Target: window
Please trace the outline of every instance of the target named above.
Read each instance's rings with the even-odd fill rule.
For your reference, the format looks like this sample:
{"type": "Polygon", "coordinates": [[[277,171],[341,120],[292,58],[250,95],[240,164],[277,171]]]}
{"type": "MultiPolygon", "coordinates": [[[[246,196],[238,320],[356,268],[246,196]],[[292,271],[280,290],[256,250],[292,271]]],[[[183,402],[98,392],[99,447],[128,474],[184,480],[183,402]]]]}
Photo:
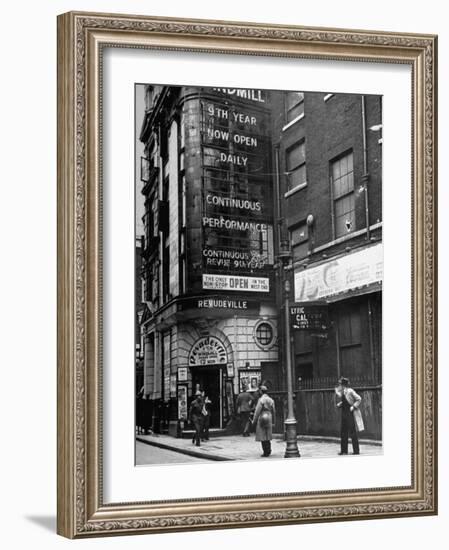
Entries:
{"type": "Polygon", "coordinates": [[[351,152],[332,162],[331,171],[332,190],[334,203],[334,219],[335,237],[337,238],[352,232],[356,229],[355,225],[355,205],[354,188],[353,165],[353,153],[351,152]]]}
{"type": "Polygon", "coordinates": [[[286,99],[286,113],[287,123],[292,121],[304,113],[304,92],[288,92],[286,99]]]}
{"type": "Polygon", "coordinates": [[[141,174],[140,178],[142,182],[148,182],[150,178],[149,173],[150,175],[150,161],[145,157],[141,157],[141,167],[140,174],[141,174]]]}
{"type": "Polygon", "coordinates": [[[169,240],[167,237],[165,245],[163,249],[162,274],[163,294],[163,301],[166,302],[170,299],[170,251],[169,240]]]}
{"type": "Polygon", "coordinates": [[[145,87],[145,107],[146,111],[148,111],[153,107],[154,99],[154,87],[150,85],[145,87]]]}
{"type": "Polygon", "coordinates": [[[163,333],[162,338],[163,343],[162,348],[163,379],[163,395],[164,401],[169,401],[170,397],[170,384],[171,362],[171,335],[170,331],[163,333]]]}
{"type": "Polygon", "coordinates": [[[258,347],[265,351],[271,349],[275,345],[277,338],[277,333],[275,325],[271,322],[266,320],[260,320],[255,324],[253,334],[254,340],[258,347]]]}
{"type": "Polygon", "coordinates": [[[256,331],[256,338],[259,344],[263,346],[266,346],[270,344],[273,338],[273,328],[269,323],[263,322],[257,326],[256,331]]]}
{"type": "Polygon", "coordinates": [[[338,323],[339,349],[342,375],[349,377],[359,377],[364,370],[365,361],[362,353],[361,312],[359,303],[353,304],[342,304],[339,309],[338,314],[338,323]]]}
{"type": "Polygon", "coordinates": [[[313,371],[313,357],[312,353],[313,349],[312,337],[310,331],[300,330],[293,330],[294,360],[294,366],[295,386],[298,388],[307,388],[312,387],[313,371]]]}
{"type": "Polygon", "coordinates": [[[180,294],[184,293],[186,289],[186,246],[185,242],[186,240],[185,229],[180,229],[179,242],[179,290],[180,294]]]}
{"type": "Polygon", "coordinates": [[[286,151],[287,184],[288,190],[289,191],[306,182],[305,144],[305,140],[303,140],[294,145],[286,151]]]}
{"type": "Polygon", "coordinates": [[[293,257],[293,261],[304,258],[308,255],[308,227],[306,223],[303,223],[293,228],[290,232],[293,257]]]}
{"type": "Polygon", "coordinates": [[[153,244],[152,242],[155,235],[154,226],[154,213],[152,209],[152,205],[151,201],[147,201],[145,205],[146,211],[142,219],[144,224],[145,234],[145,249],[153,244]]]}

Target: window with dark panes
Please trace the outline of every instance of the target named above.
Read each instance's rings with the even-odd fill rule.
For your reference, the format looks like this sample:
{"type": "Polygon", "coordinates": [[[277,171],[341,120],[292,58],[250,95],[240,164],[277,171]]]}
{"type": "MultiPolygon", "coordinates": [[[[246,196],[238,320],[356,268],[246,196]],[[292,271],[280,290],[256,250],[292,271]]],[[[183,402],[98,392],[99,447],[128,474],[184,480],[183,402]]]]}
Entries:
{"type": "Polygon", "coordinates": [[[268,323],[260,323],[256,329],[256,336],[257,340],[260,344],[264,346],[268,345],[272,342],[273,338],[273,330],[272,326],[268,323]]]}
{"type": "Polygon", "coordinates": [[[295,387],[300,387],[304,385],[305,381],[311,381],[313,377],[313,357],[312,350],[313,352],[312,336],[309,331],[299,330],[294,330],[293,333],[295,356],[294,360],[295,370],[295,387]]]}
{"type": "Polygon", "coordinates": [[[360,304],[347,304],[343,305],[339,308],[338,319],[338,324],[341,372],[343,376],[354,377],[360,376],[364,362],[362,355],[361,324],[360,304]]]}
{"type": "Polygon", "coordinates": [[[295,330],[293,336],[295,345],[296,355],[311,353],[312,351],[312,340],[311,333],[308,331],[299,330],[295,330]]]}
{"type": "Polygon", "coordinates": [[[304,92],[288,92],[286,95],[286,113],[287,123],[292,121],[304,113],[304,92]]]}
{"type": "Polygon", "coordinates": [[[302,259],[308,255],[308,227],[306,223],[303,223],[291,229],[290,233],[291,239],[291,243],[293,256],[293,260],[302,259]]]}
{"type": "Polygon", "coordinates": [[[306,182],[306,169],[305,146],[305,140],[302,140],[294,145],[286,151],[286,162],[287,174],[288,190],[291,190],[300,185],[306,182]]]}
{"type": "Polygon", "coordinates": [[[148,302],[152,301],[153,297],[153,291],[151,273],[151,268],[149,267],[145,270],[144,275],[144,300],[148,302]]]}
{"type": "Polygon", "coordinates": [[[353,153],[351,152],[332,162],[331,167],[331,173],[332,189],[334,204],[334,221],[335,237],[337,238],[355,231],[355,205],[354,186],[353,163],[353,153]]]}
{"type": "Polygon", "coordinates": [[[170,240],[166,239],[166,244],[163,249],[162,273],[163,293],[163,300],[165,301],[169,300],[170,282],[170,250],[169,241],[170,240]]]}

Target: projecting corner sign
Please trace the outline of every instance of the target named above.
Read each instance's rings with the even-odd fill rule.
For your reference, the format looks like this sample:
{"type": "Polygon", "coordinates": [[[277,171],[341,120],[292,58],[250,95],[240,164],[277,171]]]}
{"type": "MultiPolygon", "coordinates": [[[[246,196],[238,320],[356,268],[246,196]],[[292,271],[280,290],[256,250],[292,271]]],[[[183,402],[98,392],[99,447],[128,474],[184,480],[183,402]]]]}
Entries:
{"type": "Polygon", "coordinates": [[[188,364],[191,366],[220,365],[226,365],[228,361],[227,351],[223,343],[217,337],[207,336],[199,339],[193,346],[189,354],[188,364]]]}

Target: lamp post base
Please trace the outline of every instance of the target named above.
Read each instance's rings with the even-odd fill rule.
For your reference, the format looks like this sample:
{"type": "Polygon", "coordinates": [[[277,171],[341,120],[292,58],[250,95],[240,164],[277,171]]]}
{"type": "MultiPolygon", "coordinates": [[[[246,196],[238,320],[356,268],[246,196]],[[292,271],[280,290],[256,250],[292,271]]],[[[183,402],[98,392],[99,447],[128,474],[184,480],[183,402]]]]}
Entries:
{"type": "Polygon", "coordinates": [[[296,458],[301,456],[299,450],[298,446],[297,439],[296,419],[286,419],[284,425],[285,423],[286,441],[286,448],[284,458],[296,458]]]}

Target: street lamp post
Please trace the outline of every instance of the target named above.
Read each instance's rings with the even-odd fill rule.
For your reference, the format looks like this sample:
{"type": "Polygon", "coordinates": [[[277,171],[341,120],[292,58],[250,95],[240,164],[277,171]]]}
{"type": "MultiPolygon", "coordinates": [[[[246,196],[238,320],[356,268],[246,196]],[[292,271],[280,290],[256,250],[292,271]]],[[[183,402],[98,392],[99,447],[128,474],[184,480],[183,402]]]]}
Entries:
{"type": "Polygon", "coordinates": [[[286,448],[284,456],[286,458],[300,457],[300,454],[297,441],[297,422],[294,414],[293,399],[293,379],[291,355],[290,318],[290,283],[286,274],[286,268],[290,262],[291,256],[289,244],[288,240],[283,240],[281,244],[281,250],[279,256],[282,262],[282,274],[284,298],[284,343],[286,372],[287,378],[287,417],[285,421],[286,444],[286,448]]]}

